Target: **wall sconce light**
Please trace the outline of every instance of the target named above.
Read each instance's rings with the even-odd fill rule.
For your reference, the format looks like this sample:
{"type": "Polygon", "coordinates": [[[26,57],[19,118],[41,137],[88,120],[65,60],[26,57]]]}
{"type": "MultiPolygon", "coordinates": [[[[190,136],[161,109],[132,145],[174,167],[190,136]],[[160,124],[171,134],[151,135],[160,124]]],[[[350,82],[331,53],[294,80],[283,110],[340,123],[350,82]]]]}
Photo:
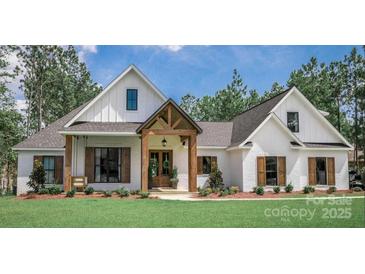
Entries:
{"type": "Polygon", "coordinates": [[[161,142],[163,147],[166,147],[167,143],[167,139],[166,141],[165,136],[162,141],[163,142],[161,142]]]}

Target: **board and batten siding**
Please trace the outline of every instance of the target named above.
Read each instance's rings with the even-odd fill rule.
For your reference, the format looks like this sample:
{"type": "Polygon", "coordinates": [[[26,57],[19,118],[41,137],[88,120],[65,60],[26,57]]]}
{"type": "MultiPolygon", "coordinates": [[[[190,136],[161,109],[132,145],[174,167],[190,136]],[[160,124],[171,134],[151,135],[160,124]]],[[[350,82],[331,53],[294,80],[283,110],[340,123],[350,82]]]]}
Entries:
{"type": "Polygon", "coordinates": [[[102,122],[143,122],[163,104],[164,100],[139,76],[135,71],[131,70],[121,79],[107,92],[77,119],[77,121],[102,122]],[[138,89],[138,110],[126,110],[126,105],[127,89],[138,89]]]}
{"type": "Polygon", "coordinates": [[[333,132],[326,123],[319,119],[318,117],[296,93],[292,93],[282,102],[274,112],[285,125],[287,125],[287,112],[299,112],[299,132],[294,133],[301,141],[306,142],[343,142],[333,132]]]}

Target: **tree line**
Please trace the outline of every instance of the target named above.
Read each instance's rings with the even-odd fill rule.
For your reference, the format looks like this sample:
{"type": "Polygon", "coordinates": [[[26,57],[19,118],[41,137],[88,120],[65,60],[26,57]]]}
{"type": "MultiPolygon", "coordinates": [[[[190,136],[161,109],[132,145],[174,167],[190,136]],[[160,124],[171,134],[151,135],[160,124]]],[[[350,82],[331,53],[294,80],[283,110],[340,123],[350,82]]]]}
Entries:
{"type": "Polygon", "coordinates": [[[44,45],[40,46],[0,46],[0,149],[1,153],[0,164],[0,170],[1,188],[8,188],[16,173],[16,155],[11,148],[25,138],[31,136],[77,107],[93,98],[101,91],[101,87],[93,81],[85,63],[81,62],[74,46],[57,46],[44,45]],[[19,78],[19,89],[24,96],[26,103],[25,113],[17,112],[14,90],[9,89],[9,83],[14,82],[19,78]],[[11,61],[17,60],[14,66],[11,61]]]}
{"type": "Polygon", "coordinates": [[[327,64],[318,62],[317,58],[313,57],[299,68],[291,72],[285,86],[281,85],[276,82],[273,83],[271,89],[266,91],[260,96],[256,89],[249,89],[236,69],[233,70],[233,74],[232,81],[223,89],[218,90],[213,96],[206,95],[201,97],[197,97],[189,93],[182,97],[180,106],[196,120],[201,121],[230,121],[238,114],[261,102],[274,96],[295,85],[318,109],[329,112],[327,118],[336,129],[345,136],[354,146],[355,169],[359,168],[359,158],[358,151],[362,150],[365,155],[365,46],[363,46],[360,51],[354,47],[349,54],[345,55],[342,60],[336,60],[327,64]]]}

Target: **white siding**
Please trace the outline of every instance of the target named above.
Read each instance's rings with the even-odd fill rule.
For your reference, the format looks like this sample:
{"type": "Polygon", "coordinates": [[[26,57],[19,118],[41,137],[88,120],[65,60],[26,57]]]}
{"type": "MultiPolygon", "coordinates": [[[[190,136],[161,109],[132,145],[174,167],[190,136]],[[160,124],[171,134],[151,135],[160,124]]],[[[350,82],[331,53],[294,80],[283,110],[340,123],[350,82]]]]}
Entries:
{"type": "Polygon", "coordinates": [[[33,158],[35,155],[52,156],[64,156],[64,151],[18,151],[18,166],[17,173],[18,171],[17,184],[17,195],[23,194],[30,190],[28,186],[26,185],[29,180],[29,176],[32,171],[33,167],[33,158]]]}
{"type": "Polygon", "coordinates": [[[289,96],[287,97],[275,111],[275,113],[282,121],[287,126],[287,112],[299,112],[299,133],[294,133],[302,142],[343,142],[334,133],[332,129],[323,121],[319,118],[317,114],[312,111],[298,95],[295,91],[289,96]]]}
{"type": "Polygon", "coordinates": [[[329,150],[325,151],[315,150],[311,151],[303,150],[298,150],[290,148],[289,142],[292,141],[282,128],[271,118],[258,132],[252,139],[253,145],[251,149],[242,151],[243,159],[243,191],[251,191],[253,187],[257,186],[257,156],[286,156],[286,183],[292,183],[295,190],[301,190],[304,186],[308,184],[308,157],[335,157],[336,187],[339,189],[348,189],[348,174],[347,151],[335,151],[329,150]],[[267,137],[271,135],[271,139],[267,137]]]}
{"type": "Polygon", "coordinates": [[[144,122],[152,113],[158,109],[164,101],[135,71],[131,70],[85,112],[76,121],[106,122],[144,122]],[[126,90],[130,88],[138,89],[138,111],[130,111],[126,110],[126,90]]]}
{"type": "Polygon", "coordinates": [[[229,165],[228,169],[230,173],[230,185],[235,185],[239,186],[241,191],[243,190],[243,183],[242,185],[243,179],[243,155],[242,150],[233,150],[228,153],[228,161],[229,165]]]}

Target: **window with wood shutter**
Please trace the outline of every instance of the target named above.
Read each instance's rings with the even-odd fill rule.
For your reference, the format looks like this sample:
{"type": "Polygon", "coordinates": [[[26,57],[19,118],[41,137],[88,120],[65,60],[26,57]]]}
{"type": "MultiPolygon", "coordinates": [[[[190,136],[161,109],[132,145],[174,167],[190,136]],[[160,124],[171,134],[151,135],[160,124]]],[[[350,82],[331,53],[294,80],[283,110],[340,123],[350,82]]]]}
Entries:
{"type": "Polygon", "coordinates": [[[197,174],[199,175],[206,174],[210,174],[214,168],[218,168],[217,157],[218,156],[198,156],[197,159],[197,174]]]}
{"type": "Polygon", "coordinates": [[[258,156],[257,159],[257,185],[260,186],[265,186],[266,184],[266,161],[265,157],[261,156],[258,156]]]}
{"type": "Polygon", "coordinates": [[[335,158],[333,157],[309,157],[308,160],[308,184],[311,185],[335,185],[335,158]]]}
{"type": "Polygon", "coordinates": [[[286,156],[257,156],[257,186],[286,186],[286,156]]]}

